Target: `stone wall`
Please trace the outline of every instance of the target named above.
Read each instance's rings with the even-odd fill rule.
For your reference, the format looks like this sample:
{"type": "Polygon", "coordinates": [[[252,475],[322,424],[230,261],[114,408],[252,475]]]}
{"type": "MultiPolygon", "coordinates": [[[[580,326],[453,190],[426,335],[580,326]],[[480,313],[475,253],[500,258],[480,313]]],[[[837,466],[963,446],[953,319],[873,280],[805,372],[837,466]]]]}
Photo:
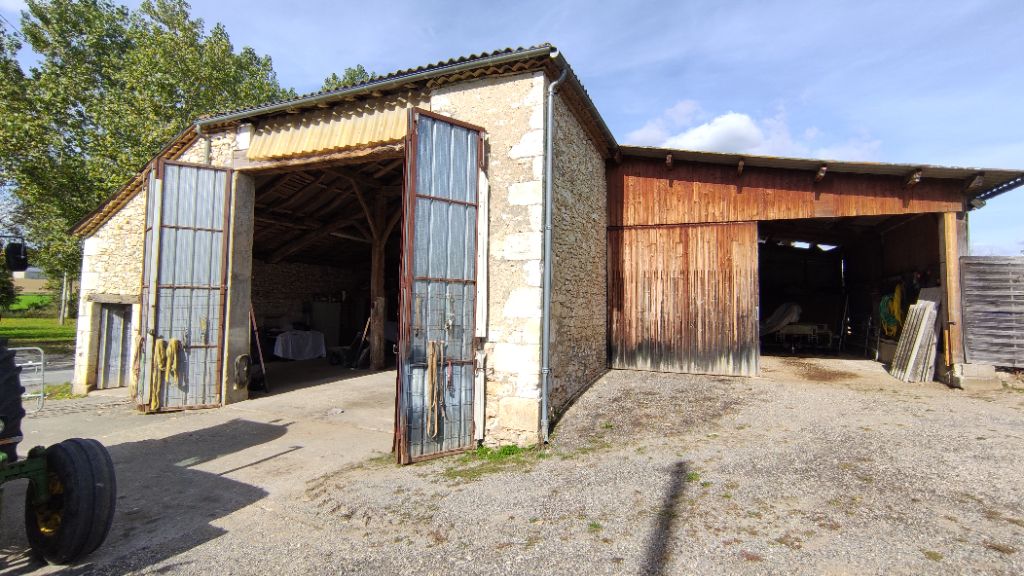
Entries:
{"type": "Polygon", "coordinates": [[[487,78],[442,88],[433,92],[429,103],[434,112],[484,127],[487,131],[489,197],[488,320],[485,419],[485,442],[491,445],[506,443],[529,444],[539,441],[540,405],[540,346],[544,103],[546,80],[541,71],[507,77],[487,78]]]}
{"type": "Polygon", "coordinates": [[[221,167],[231,167],[233,160],[233,156],[236,146],[236,128],[228,128],[199,137],[193,145],[184,151],[179,160],[183,162],[198,164],[206,164],[221,167]]]}
{"type": "Polygon", "coordinates": [[[551,351],[552,380],[549,398],[550,409],[555,416],[607,370],[606,334],[607,310],[607,237],[607,193],[604,158],[560,96],[555,100],[555,124],[553,177],[554,207],[552,225],[553,249],[551,351]]]}
{"type": "Polygon", "coordinates": [[[83,243],[83,261],[81,275],[75,358],[74,389],[78,393],[83,393],[95,387],[98,347],[99,313],[101,303],[133,303],[133,338],[139,333],[138,310],[141,296],[147,191],[143,189],[83,243]]]}
{"type": "Polygon", "coordinates": [[[252,304],[258,325],[275,327],[279,323],[303,322],[303,303],[321,299],[340,299],[344,292],[352,293],[352,281],[356,276],[349,271],[333,267],[287,262],[269,263],[254,259],[252,266],[252,304]]]}

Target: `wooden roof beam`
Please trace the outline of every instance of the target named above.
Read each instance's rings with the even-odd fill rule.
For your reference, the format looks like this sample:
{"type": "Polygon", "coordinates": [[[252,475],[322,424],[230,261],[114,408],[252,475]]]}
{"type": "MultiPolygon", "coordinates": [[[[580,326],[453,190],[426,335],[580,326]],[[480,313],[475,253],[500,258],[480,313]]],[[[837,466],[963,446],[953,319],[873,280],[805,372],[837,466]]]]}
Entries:
{"type": "Polygon", "coordinates": [[[286,257],[297,252],[323,238],[338,232],[352,225],[351,220],[338,220],[319,227],[309,232],[290,241],[286,241],[283,245],[273,251],[268,258],[268,262],[273,263],[279,262],[286,257]]]}
{"type": "Polygon", "coordinates": [[[392,172],[395,168],[399,167],[403,164],[404,160],[403,158],[399,158],[386,163],[377,171],[371,176],[374,178],[380,178],[392,172]]]}
{"type": "Polygon", "coordinates": [[[367,189],[375,189],[383,186],[380,182],[372,178],[363,175],[354,170],[335,166],[324,169],[325,171],[335,175],[355,182],[367,189]]]}
{"type": "Polygon", "coordinates": [[[980,188],[984,185],[985,179],[985,172],[979,172],[966,180],[965,184],[964,191],[972,191],[976,190],[980,188]]]}
{"type": "Polygon", "coordinates": [[[904,189],[909,190],[915,186],[919,183],[922,177],[923,173],[923,169],[919,168],[908,175],[904,182],[904,189]]]}

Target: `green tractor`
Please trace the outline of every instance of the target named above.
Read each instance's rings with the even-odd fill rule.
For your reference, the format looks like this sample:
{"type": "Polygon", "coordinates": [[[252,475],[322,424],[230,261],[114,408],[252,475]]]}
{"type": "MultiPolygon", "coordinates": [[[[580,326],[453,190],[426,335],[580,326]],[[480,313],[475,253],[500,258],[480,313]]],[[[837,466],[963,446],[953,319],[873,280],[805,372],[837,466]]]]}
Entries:
{"type": "MultiPolygon", "coordinates": [[[[116,505],[116,480],[112,459],[104,446],[95,440],[75,438],[62,441],[48,448],[38,447],[32,448],[25,459],[18,459],[17,446],[22,439],[21,422],[25,412],[22,406],[21,368],[15,364],[15,351],[8,349],[6,338],[0,338],[0,508],[2,504],[3,485],[11,480],[29,479],[25,505],[25,525],[30,546],[36,556],[52,564],[70,564],[96,550],[104,541],[110,529],[116,505]]],[[[9,269],[24,270],[27,266],[23,245],[11,243],[5,252],[9,269]]]]}

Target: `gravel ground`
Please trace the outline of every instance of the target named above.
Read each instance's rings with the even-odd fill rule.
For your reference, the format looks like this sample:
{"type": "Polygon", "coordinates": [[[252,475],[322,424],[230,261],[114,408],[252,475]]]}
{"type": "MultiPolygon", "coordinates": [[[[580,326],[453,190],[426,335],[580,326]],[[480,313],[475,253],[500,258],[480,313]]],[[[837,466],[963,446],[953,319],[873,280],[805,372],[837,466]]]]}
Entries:
{"type": "MultiPolygon", "coordinates": [[[[492,460],[470,457],[448,458],[400,468],[382,456],[295,484],[290,491],[261,492],[258,485],[240,484],[234,494],[211,494],[209,519],[163,541],[135,544],[128,538],[114,550],[105,549],[80,573],[248,573],[594,574],[1024,574],[1024,392],[1009,390],[969,394],[936,384],[906,385],[889,378],[878,365],[861,361],[764,358],[761,378],[741,379],[614,371],[598,382],[560,420],[550,448],[492,460]]],[[[176,521],[147,511],[132,529],[144,534],[149,524],[176,521]]],[[[13,560],[8,573],[24,573],[38,567],[13,560]]]]}

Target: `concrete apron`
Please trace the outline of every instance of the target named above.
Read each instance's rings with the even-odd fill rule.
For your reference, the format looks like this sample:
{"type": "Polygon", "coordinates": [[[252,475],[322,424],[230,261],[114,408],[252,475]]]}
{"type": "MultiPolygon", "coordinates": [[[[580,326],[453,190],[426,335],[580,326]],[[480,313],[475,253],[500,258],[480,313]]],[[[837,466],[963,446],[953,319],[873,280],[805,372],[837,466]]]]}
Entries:
{"type": "MultiPolygon", "coordinates": [[[[74,401],[50,401],[42,414],[24,420],[25,439],[19,451],[26,452],[31,446],[52,444],[71,437],[94,437],[110,447],[120,474],[122,469],[168,464],[217,475],[226,475],[239,482],[255,484],[272,494],[302,490],[308,481],[335,470],[390,452],[393,432],[395,372],[348,371],[332,367],[333,376],[325,376],[319,361],[281,363],[267,367],[273,393],[221,408],[141,416],[129,405],[72,408],[74,401]],[[117,446],[132,443],[159,445],[164,452],[146,453],[133,450],[124,451],[124,458],[118,458],[117,446]],[[314,377],[302,380],[315,382],[306,386],[282,385],[284,372],[314,377]]],[[[109,398],[120,390],[89,395],[109,398]]]]}

